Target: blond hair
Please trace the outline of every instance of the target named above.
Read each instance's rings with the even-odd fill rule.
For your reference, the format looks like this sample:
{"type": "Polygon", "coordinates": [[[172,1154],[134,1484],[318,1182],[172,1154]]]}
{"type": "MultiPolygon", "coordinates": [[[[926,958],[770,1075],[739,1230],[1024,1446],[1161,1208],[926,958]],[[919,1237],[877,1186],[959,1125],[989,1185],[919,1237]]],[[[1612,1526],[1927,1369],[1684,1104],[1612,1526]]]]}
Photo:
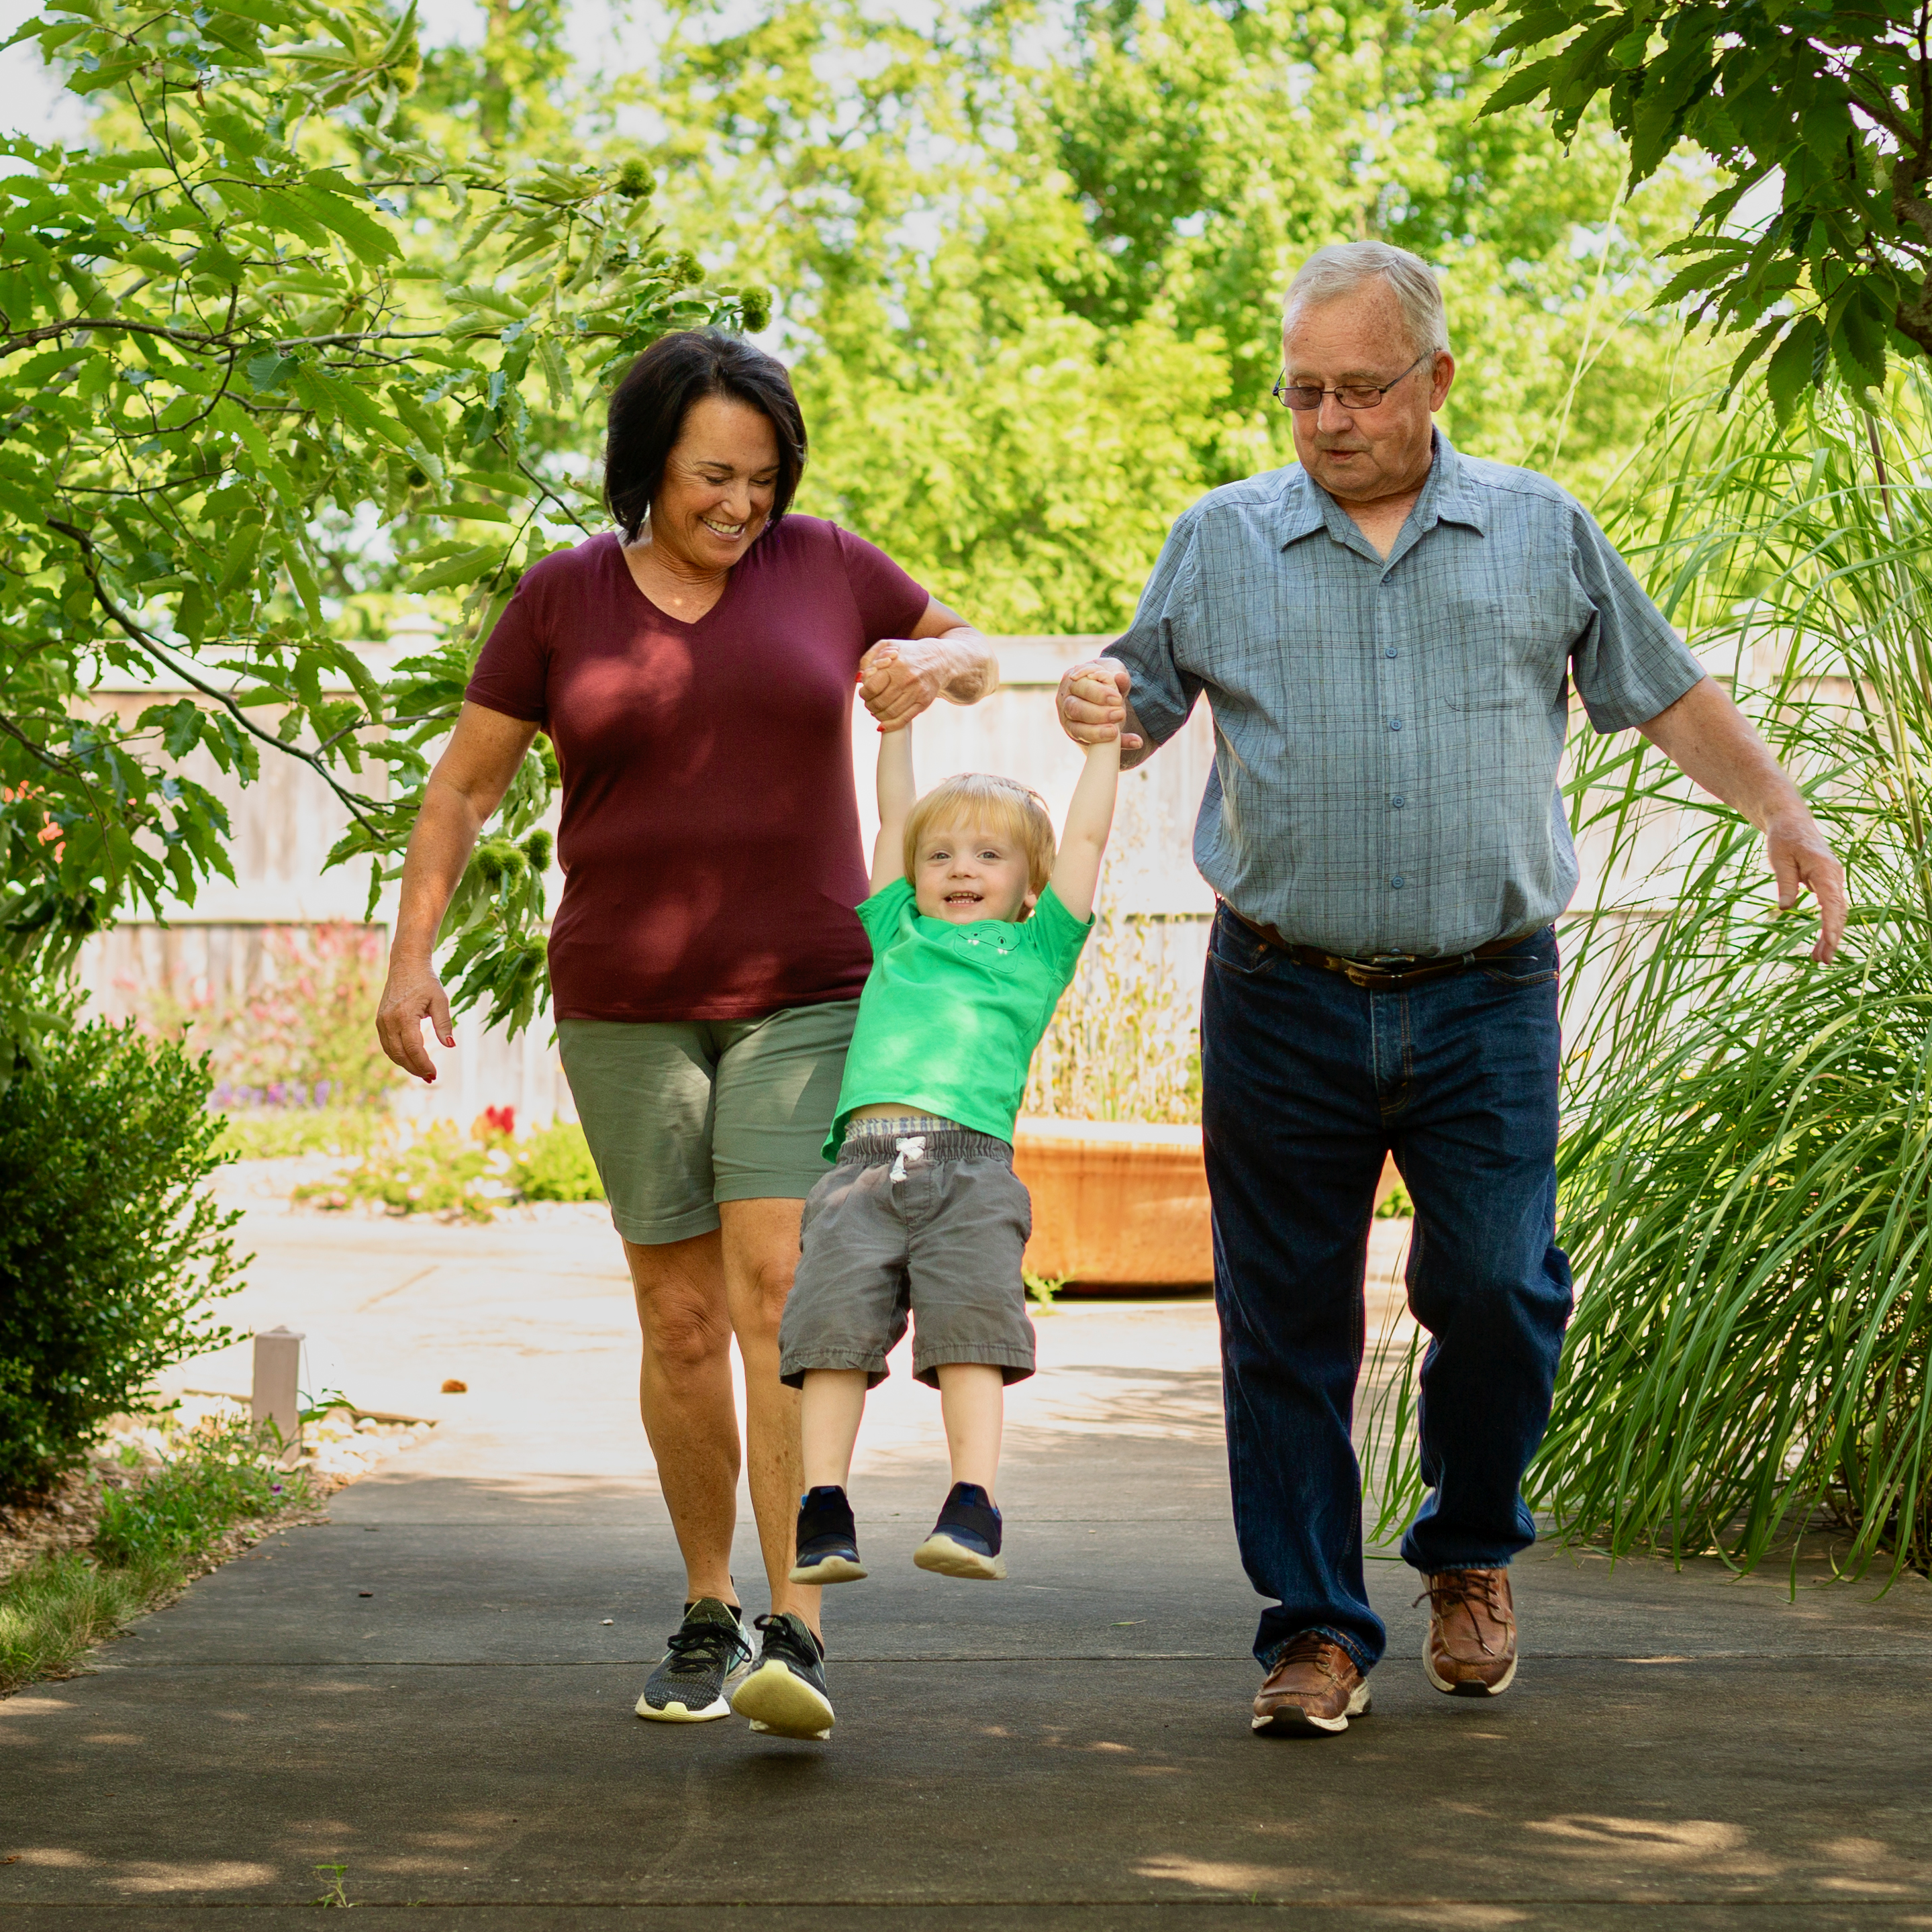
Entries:
{"type": "Polygon", "coordinates": [[[915,876],[918,846],[932,826],[950,819],[989,827],[1010,837],[1022,848],[1027,858],[1030,890],[1037,895],[1051,880],[1056,854],[1056,837],[1046,804],[1038,793],[1012,779],[983,773],[966,773],[948,778],[918,800],[907,819],[902,856],[908,879],[915,876]]]}

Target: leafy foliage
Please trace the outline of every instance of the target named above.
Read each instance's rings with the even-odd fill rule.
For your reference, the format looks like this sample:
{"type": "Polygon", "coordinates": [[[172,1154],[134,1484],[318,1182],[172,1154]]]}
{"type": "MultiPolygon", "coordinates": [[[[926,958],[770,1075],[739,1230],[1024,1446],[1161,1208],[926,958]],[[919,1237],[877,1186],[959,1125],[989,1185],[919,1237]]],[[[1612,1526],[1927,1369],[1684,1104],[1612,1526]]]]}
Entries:
{"type": "Polygon", "coordinates": [[[387,1130],[386,1116],[370,1107],[295,1107],[231,1108],[220,1114],[222,1132],[217,1146],[224,1157],[240,1160],[271,1160],[314,1154],[353,1156],[365,1154],[387,1130]]]}
{"type": "Polygon", "coordinates": [[[146,1041],[132,1028],[93,1024],[58,1034],[45,1045],[39,1064],[19,1073],[0,1112],[0,1494],[32,1491],[76,1462],[108,1416],[142,1407],[148,1382],[164,1367],[230,1340],[208,1305],[241,1286],[229,1232],[240,1215],[218,1210],[201,1184],[215,1166],[220,1120],[205,1111],[212,1082],[205,1064],[174,1045],[146,1041]]]}
{"type": "Polygon", "coordinates": [[[585,1202],[604,1201],[605,1194],[581,1126],[574,1122],[557,1122],[530,1134],[512,1149],[512,1177],[521,1199],[530,1202],[585,1202]]]}
{"type": "Polygon", "coordinates": [[[437,1121],[413,1136],[394,1130],[373,1140],[362,1160],[330,1180],[304,1184],[295,1189],[292,1199],[320,1209],[340,1210],[356,1205],[374,1205],[394,1216],[422,1214],[473,1222],[487,1222],[494,1218],[494,1208],[511,1198],[508,1156],[498,1147],[477,1144],[448,1122],[437,1121]]]}
{"type": "MultiPolygon", "coordinates": [[[[18,986],[60,971],[83,938],[124,909],[185,899],[230,866],[223,806],[181,768],[197,748],[246,782],[266,750],[308,762],[338,794],[351,821],[333,856],[372,861],[372,890],[408,836],[431,742],[448,728],[473,652],[527,564],[582,527],[586,466],[556,459],[566,419],[578,442],[598,381],[668,328],[763,322],[761,294],[706,288],[695,260],[666,245],[650,214],[652,180],[635,155],[506,154],[410,101],[422,68],[413,16],[358,0],[236,0],[138,8],[115,0],[56,0],[21,30],[98,110],[95,141],[74,151],[16,136],[0,142],[16,165],[0,189],[0,962],[13,967],[12,1034],[36,1030],[18,986]],[[374,582],[460,602],[464,630],[383,684],[352,647],[357,592],[374,582]],[[157,700],[128,718],[88,694],[104,665],[154,682],[157,700]]],[[[532,752],[454,910],[461,1005],[487,1002],[492,1018],[526,1022],[540,987],[540,883],[549,840],[535,830],[556,777],[547,746],[532,752]]]]}
{"type": "Polygon", "coordinates": [[[338,1136],[328,1151],[356,1152],[360,1157],[331,1180],[302,1184],[294,1190],[294,1200],[326,1211],[367,1205],[399,1216],[421,1214],[474,1222],[490,1222],[497,1208],[514,1203],[602,1202],[604,1191],[580,1126],[560,1120],[518,1138],[514,1136],[512,1109],[487,1109],[466,1137],[448,1121],[434,1121],[420,1130],[370,1117],[358,1137],[338,1136]]]}
{"type": "Polygon", "coordinates": [[[1570,137],[1600,94],[1629,148],[1632,187],[1654,174],[1681,140],[1694,140],[1729,172],[1730,182],[1704,202],[1693,232],[1667,250],[1684,259],[1659,301],[1684,301],[1723,329],[1750,332],[1731,372],[1734,385],[1767,353],[1766,381],[1782,420],[1832,364],[1858,391],[1882,384],[1889,353],[1932,356],[1932,65],[1928,7],[1889,0],[1857,10],[1778,0],[1505,0],[1492,53],[1515,52],[1518,62],[1486,105],[1486,113],[1543,101],[1558,136],[1570,137]],[[1738,234],[1726,225],[1748,195],[1781,177],[1780,208],[1754,232],[1738,234]]]}
{"type": "Polygon", "coordinates": [[[1577,746],[1571,794],[1612,853],[1603,897],[1571,946],[1571,982],[1596,986],[1573,1036],[1572,1123],[1559,1154],[1565,1232],[1583,1286],[1534,1482],[1566,1528],[1623,1549],[1717,1550],[1748,1567],[1821,1507],[1852,1532],[1849,1565],[1932,1560],[1932,656],[1927,644],[1932,556],[1932,376],[1916,367],[1894,386],[1889,430],[1837,394],[1780,432],[1766,404],[1724,417],[1694,406],[1663,425],[1624,540],[1675,619],[1712,650],[1736,654],[1741,691],[1775,751],[1803,779],[1846,866],[1853,913],[1843,954],[1830,968],[1811,963],[1812,916],[1774,914],[1755,833],[1639,746],[1610,739],[1577,746]]]}
{"type": "Polygon", "coordinates": [[[102,1492],[92,1547],[44,1554],[0,1582],[0,1696],[39,1678],[67,1676],[86,1652],[172,1594],[218,1556],[233,1531],[313,1505],[317,1497],[304,1473],[280,1472],[265,1460],[263,1443],[252,1429],[240,1426],[197,1432],[161,1468],[137,1484],[111,1481],[102,1492]]]}
{"type": "MultiPolygon", "coordinates": [[[[192,1437],[186,1448],[140,1482],[105,1492],[93,1546],[104,1562],[118,1567],[189,1563],[212,1548],[238,1522],[271,1516],[314,1500],[306,1474],[278,1471],[272,1460],[265,1459],[263,1438],[250,1424],[238,1422],[192,1437]]],[[[266,1455],[272,1459],[279,1445],[271,1443],[266,1455]]]]}
{"type": "Polygon", "coordinates": [[[1098,632],[1124,625],[1173,516],[1210,487],[1288,460],[1288,425],[1270,404],[1282,290],[1300,260],[1322,243],[1373,236],[1415,249],[1441,269],[1462,365],[1444,427],[1478,454],[1550,468],[1588,493],[1633,449],[1673,378],[1680,329],[1649,306],[1661,279],[1647,251],[1683,231],[1695,185],[1673,170],[1616,214],[1623,149],[1600,116],[1564,151],[1538,116],[1480,116],[1496,74],[1481,58],[1487,30],[1395,0],[1347,0],[1340,6],[1022,4],[883,12],[860,0],[764,0],[751,10],[685,6],[640,71],[612,80],[612,98],[662,123],[663,196],[678,232],[744,274],[773,285],[814,441],[801,504],[872,536],[945,598],[994,631],[1098,632]]]}

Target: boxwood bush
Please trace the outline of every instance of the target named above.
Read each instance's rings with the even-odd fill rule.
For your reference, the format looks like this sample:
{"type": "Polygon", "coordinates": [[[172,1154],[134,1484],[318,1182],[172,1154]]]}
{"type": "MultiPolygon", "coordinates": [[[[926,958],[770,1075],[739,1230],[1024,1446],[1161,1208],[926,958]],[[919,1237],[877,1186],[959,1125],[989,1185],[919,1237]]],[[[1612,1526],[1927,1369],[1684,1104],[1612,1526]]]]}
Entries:
{"type": "Polygon", "coordinates": [[[241,1216],[218,1208],[202,1184],[224,1157],[214,1150],[223,1123],[206,1109],[212,1082],[204,1059],[123,1027],[94,1023],[52,1034],[36,1059],[19,1066],[0,1102],[0,1497],[34,1493],[78,1461],[108,1416],[139,1408],[153,1376],[171,1364],[233,1339],[215,1319],[212,1304],[242,1286],[230,1231],[241,1216]]]}

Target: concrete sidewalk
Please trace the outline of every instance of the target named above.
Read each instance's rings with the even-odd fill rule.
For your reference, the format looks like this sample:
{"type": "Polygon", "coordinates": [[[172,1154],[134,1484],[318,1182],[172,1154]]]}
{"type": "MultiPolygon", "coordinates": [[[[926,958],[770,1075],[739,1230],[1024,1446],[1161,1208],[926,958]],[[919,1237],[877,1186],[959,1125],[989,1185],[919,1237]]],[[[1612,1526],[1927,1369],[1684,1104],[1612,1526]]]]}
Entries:
{"type": "MultiPolygon", "coordinates": [[[[1515,1690],[1491,1704],[1442,1698],[1423,1679],[1411,1573],[1378,1563],[1373,1588],[1393,1632],[1372,1718],[1333,1741],[1262,1742],[1248,1734],[1255,1599],[1234,1556],[1220,1439],[1212,1310],[1205,1303],[1064,1308],[1042,1319],[1042,1373],[1016,1393],[1005,1488],[1012,1581],[980,1587],[924,1575],[909,1562],[945,1486],[932,1398],[898,1372],[882,1394],[856,1487],[872,1580],[827,1594],[836,1738],[822,1746],[756,1737],[736,1720],[678,1728],[640,1723],[630,1708],[675,1616],[682,1574],[634,1417],[629,1305],[606,1228],[558,1218],[472,1232],[314,1222],[256,1208],[253,1318],[310,1320],[348,1359],[370,1350],[365,1405],[412,1409],[410,1390],[467,1369],[472,1395],[446,1402],[437,1440],[340,1495],[329,1525],[277,1537],[105,1652],[98,1673],[0,1702],[0,1928],[292,1926],[334,1879],[372,1925],[420,1924],[424,1905],[470,1928],[1228,1928],[1266,1925],[1721,1928],[1932,1926],[1932,1754],[1924,1688],[1932,1657],[1932,1590],[1832,1586],[1808,1564],[1792,1602],[1785,1582],[1534,1552],[1516,1571],[1526,1658],[1515,1690]]],[[[748,1520],[740,1580],[758,1604],[748,1520]]]]}

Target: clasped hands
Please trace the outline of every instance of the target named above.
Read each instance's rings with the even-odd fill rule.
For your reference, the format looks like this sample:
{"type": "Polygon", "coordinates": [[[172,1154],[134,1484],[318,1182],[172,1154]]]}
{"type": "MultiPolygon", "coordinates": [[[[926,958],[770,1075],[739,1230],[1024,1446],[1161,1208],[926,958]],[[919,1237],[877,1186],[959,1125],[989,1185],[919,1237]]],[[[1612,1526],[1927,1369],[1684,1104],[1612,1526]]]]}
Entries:
{"type": "Polygon", "coordinates": [[[868,650],[860,662],[860,696],[881,732],[902,730],[944,694],[952,662],[943,638],[883,640],[868,650]]]}
{"type": "Polygon", "coordinates": [[[1131,676],[1126,668],[1117,661],[1102,656],[1072,667],[1062,675],[1056,704],[1061,727],[1077,744],[1090,746],[1118,740],[1124,752],[1140,748],[1144,738],[1126,728],[1131,676]]]}

